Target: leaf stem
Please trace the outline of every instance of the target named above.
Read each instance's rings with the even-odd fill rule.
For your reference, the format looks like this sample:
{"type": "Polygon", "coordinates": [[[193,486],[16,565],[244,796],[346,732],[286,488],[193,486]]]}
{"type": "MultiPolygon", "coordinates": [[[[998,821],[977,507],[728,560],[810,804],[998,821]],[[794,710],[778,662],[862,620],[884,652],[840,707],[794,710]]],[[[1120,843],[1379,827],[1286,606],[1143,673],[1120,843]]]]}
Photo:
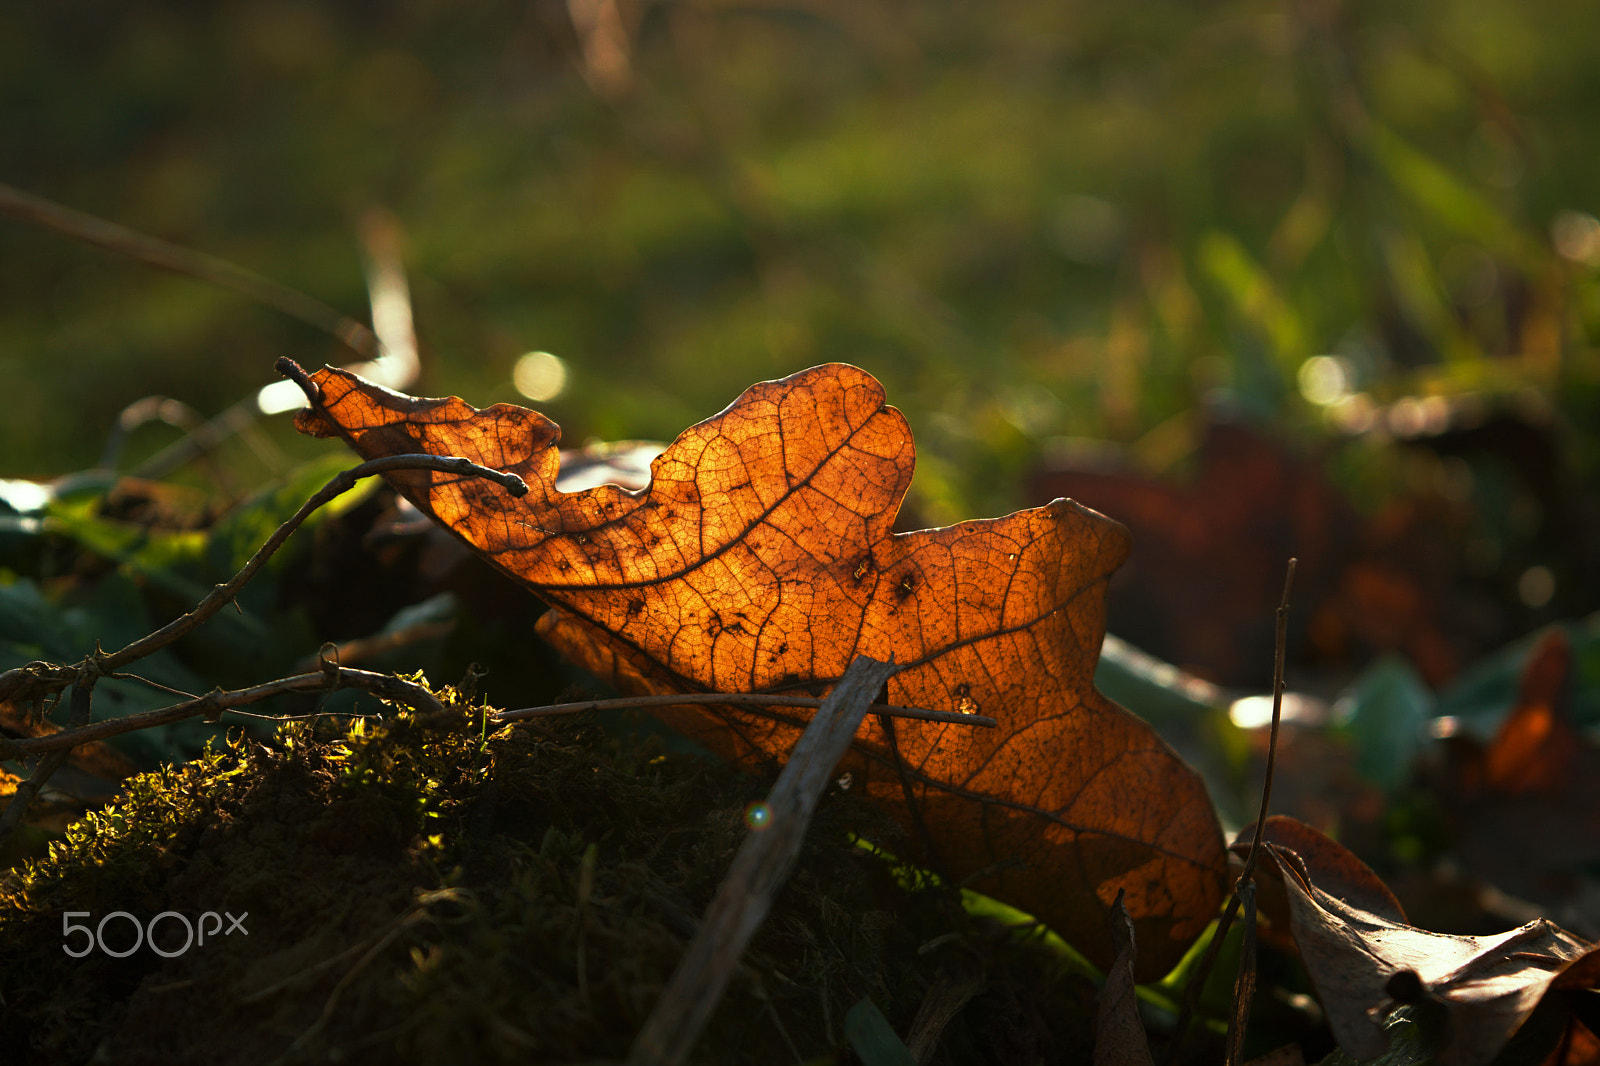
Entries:
{"type": "Polygon", "coordinates": [[[1285,583],[1281,600],[1276,613],[1274,677],[1273,684],[1273,703],[1265,777],[1260,807],[1255,826],[1251,849],[1245,860],[1243,871],[1235,885],[1241,885],[1252,876],[1257,862],[1257,855],[1262,842],[1273,783],[1276,751],[1280,728],[1282,700],[1285,686],[1284,679],[1289,602],[1297,563],[1297,559],[1291,558],[1288,563],[1285,583]]]}

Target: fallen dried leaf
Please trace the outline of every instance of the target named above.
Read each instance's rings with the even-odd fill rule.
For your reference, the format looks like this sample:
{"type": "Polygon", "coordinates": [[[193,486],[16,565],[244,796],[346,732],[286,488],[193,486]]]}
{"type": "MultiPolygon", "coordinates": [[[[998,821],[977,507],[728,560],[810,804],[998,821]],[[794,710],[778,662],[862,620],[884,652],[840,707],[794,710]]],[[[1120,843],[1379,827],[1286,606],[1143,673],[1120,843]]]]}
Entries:
{"type": "Polygon", "coordinates": [[[1114,903],[1111,919],[1113,940],[1117,947],[1117,956],[1107,973],[1105,984],[1101,990],[1097,1015],[1094,1066],[1154,1066],[1143,1022],[1139,1014],[1135,989],[1134,966],[1137,954],[1132,923],[1120,897],[1114,903]]]}
{"type": "MultiPolygon", "coordinates": [[[[1105,582],[1129,550],[1124,528],[1065,499],[999,519],[903,534],[890,532],[915,464],[910,430],[870,374],[833,363],[753,386],[721,414],[688,429],[652,463],[652,484],[635,493],[607,484],[571,494],[557,491],[559,428],[537,413],[503,404],[479,411],[460,400],[406,398],[330,368],[301,381],[313,404],[296,422],[308,434],[343,437],[363,457],[418,452],[460,456],[523,476],[531,491],[519,501],[479,481],[428,471],[397,472],[391,483],[485,557],[558,609],[542,618],[538,631],[567,655],[629,693],[717,691],[818,692],[835,683],[855,654],[894,659],[905,667],[888,685],[892,702],[999,716],[999,730],[868,721],[843,766],[925,846],[920,857],[948,875],[1036,915],[1103,967],[1114,959],[1104,909],[1123,891],[1140,940],[1140,979],[1164,974],[1217,911],[1226,867],[1218,822],[1200,780],[1151,729],[1098,694],[1091,681],[1103,633],[1105,582]]],[[[784,755],[805,723],[799,716],[688,706],[662,717],[724,756],[747,762],[784,755]]]]}
{"type": "MultiPolygon", "coordinates": [[[[1430,932],[1406,924],[1397,903],[1366,866],[1331,839],[1289,818],[1269,818],[1262,843],[1268,858],[1257,877],[1282,887],[1287,923],[1341,1049],[1358,1060],[1375,1059],[1389,1047],[1384,1022],[1398,1004],[1426,1004],[1444,1020],[1435,1057],[1439,1066],[1484,1066],[1502,1050],[1551,989],[1589,988],[1600,971],[1600,958],[1591,945],[1542,918],[1493,936],[1467,936],[1430,932]]],[[[1234,849],[1249,851],[1248,839],[1241,834],[1234,849]]]]}

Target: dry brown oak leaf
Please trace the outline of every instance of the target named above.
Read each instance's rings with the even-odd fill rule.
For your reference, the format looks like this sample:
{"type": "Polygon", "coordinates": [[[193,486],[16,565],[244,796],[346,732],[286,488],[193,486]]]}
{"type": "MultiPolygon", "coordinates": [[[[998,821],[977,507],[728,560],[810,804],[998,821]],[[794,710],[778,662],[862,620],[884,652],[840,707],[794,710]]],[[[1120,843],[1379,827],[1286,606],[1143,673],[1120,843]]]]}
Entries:
{"type": "MultiPolygon", "coordinates": [[[[557,491],[559,427],[540,414],[503,403],[480,411],[458,400],[400,396],[331,367],[311,376],[280,363],[312,399],[295,424],[307,434],[342,437],[364,458],[419,452],[459,456],[524,477],[530,492],[517,500],[487,481],[421,469],[386,475],[413,503],[555,608],[537,627],[563,653],[629,694],[686,692],[823,692],[860,653],[901,664],[887,692],[891,703],[996,716],[999,730],[869,717],[841,768],[908,828],[916,860],[1038,917],[1104,968],[1115,958],[1105,911],[1121,890],[1135,923],[1141,981],[1164,974],[1216,913],[1227,863],[1219,825],[1200,778],[1144,723],[1104,698],[1091,683],[1103,635],[1105,583],[1129,552],[1125,528],[1066,499],[1000,518],[896,535],[891,527],[915,466],[912,434],[875,379],[851,365],[828,364],[751,387],[721,414],[688,429],[653,462],[651,484],[633,493],[609,484],[573,494],[557,491]]],[[[801,714],[687,705],[662,714],[672,726],[726,757],[749,764],[786,755],[807,721],[801,714]]]]}
{"type": "MultiPolygon", "coordinates": [[[[1433,1049],[1437,1066],[1488,1066],[1536,1010],[1550,997],[1552,1028],[1529,1034],[1529,1046],[1555,1043],[1561,1031],[1578,1024],[1571,1016],[1572,997],[1595,987],[1600,975],[1600,950],[1543,918],[1502,933],[1478,936],[1438,933],[1411,926],[1392,892],[1358,857],[1314,828],[1285,816],[1268,818],[1262,842],[1265,857],[1255,878],[1262,889],[1262,910],[1275,924],[1288,927],[1342,1051],[1363,1062],[1381,1057],[1390,1046],[1384,1022],[1399,1003],[1422,1004],[1443,1020],[1433,1049]]],[[[1233,850],[1248,856],[1254,826],[1240,833],[1233,850]]],[[[1542,1062],[1548,1047],[1524,1055],[1529,1062],[1542,1062]]]]}

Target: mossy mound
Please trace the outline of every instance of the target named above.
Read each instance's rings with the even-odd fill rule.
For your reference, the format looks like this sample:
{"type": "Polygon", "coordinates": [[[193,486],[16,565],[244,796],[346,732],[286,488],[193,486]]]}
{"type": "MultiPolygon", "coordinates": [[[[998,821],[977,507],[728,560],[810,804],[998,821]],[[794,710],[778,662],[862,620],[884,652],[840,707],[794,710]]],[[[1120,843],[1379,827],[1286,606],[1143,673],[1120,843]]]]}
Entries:
{"type": "MultiPolygon", "coordinates": [[[[13,871],[0,886],[0,1044],[6,1062],[566,1062],[620,1059],[657,998],[744,835],[744,810],[771,782],[645,742],[615,740],[592,721],[561,720],[484,735],[482,710],[453,702],[446,721],[421,721],[409,715],[339,731],[290,724],[269,745],[243,739],[191,763],[131,779],[123,801],[72,826],[47,859],[13,871]],[[206,942],[188,944],[182,919],[163,917],[149,942],[119,959],[97,947],[76,959],[89,934],[64,934],[64,920],[93,927],[117,910],[144,924],[168,910],[197,923],[209,911],[206,942]]],[[[985,988],[944,1032],[941,1061],[1068,1061],[1086,1051],[1093,985],[1063,976],[1049,959],[974,925],[943,889],[906,893],[881,859],[851,843],[851,831],[883,832],[875,815],[837,791],[823,801],[799,862],[695,1053],[700,1062],[852,1061],[842,1026],[849,1007],[869,996],[903,1034],[946,963],[986,973],[985,988]]],[[[119,952],[134,944],[133,921],[117,916],[102,929],[103,946],[119,952]]]]}

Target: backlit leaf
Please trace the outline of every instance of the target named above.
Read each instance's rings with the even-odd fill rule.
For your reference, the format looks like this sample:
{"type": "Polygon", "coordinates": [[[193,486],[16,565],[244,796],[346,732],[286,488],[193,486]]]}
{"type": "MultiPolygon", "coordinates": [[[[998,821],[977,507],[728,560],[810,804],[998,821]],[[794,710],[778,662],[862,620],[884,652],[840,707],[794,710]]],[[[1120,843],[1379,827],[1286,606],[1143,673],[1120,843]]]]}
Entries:
{"type": "MultiPolygon", "coordinates": [[[[860,653],[903,666],[888,686],[892,703],[996,716],[1000,730],[868,720],[843,768],[906,826],[923,862],[1041,918],[1102,967],[1114,958],[1105,911],[1121,890],[1135,923],[1142,980],[1163,974],[1212,917],[1220,900],[1225,864],[1216,817],[1199,779],[1149,727],[1103,698],[1091,682],[1103,634],[1105,582],[1129,551],[1124,528],[1066,499],[1002,518],[896,535],[891,527],[912,475],[915,454],[909,427],[872,377],[855,367],[833,363],[752,387],[722,413],[685,431],[651,464],[652,483],[635,493],[608,484],[573,493],[557,491],[559,428],[538,413],[503,404],[479,411],[460,401],[404,398],[331,368],[315,374],[311,407],[296,418],[303,432],[342,437],[365,458],[414,452],[454,455],[523,476],[531,491],[518,500],[486,481],[427,471],[398,471],[390,479],[413,503],[557,609],[541,620],[540,632],[570,657],[629,692],[822,692],[860,653]]],[[[805,724],[799,715],[687,707],[664,715],[672,725],[727,757],[746,762],[784,756],[805,724]]]]}

